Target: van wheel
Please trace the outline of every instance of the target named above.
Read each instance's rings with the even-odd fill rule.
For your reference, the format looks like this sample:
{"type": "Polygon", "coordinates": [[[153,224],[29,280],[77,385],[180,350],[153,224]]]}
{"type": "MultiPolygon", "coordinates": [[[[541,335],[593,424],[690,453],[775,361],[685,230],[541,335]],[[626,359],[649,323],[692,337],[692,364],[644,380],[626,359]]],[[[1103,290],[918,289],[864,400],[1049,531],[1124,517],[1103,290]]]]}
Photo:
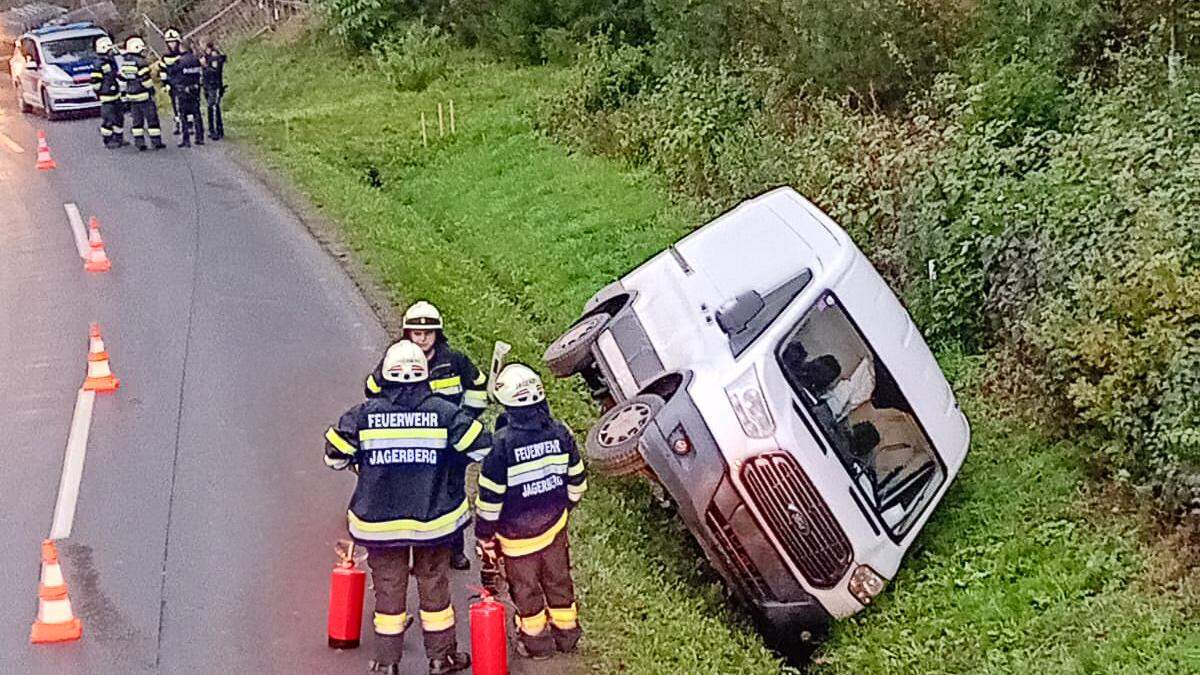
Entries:
{"type": "Polygon", "coordinates": [[[603,311],[585,318],[574,325],[553,342],[545,351],[543,358],[548,368],[556,377],[565,378],[577,374],[592,362],[591,348],[599,335],[609,323],[611,316],[603,311]]]}
{"type": "Polygon", "coordinates": [[[655,394],[641,394],[618,404],[604,414],[588,433],[585,446],[591,466],[603,474],[614,476],[624,476],[639,473],[647,467],[639,450],[640,438],[666,402],[655,394]]]}

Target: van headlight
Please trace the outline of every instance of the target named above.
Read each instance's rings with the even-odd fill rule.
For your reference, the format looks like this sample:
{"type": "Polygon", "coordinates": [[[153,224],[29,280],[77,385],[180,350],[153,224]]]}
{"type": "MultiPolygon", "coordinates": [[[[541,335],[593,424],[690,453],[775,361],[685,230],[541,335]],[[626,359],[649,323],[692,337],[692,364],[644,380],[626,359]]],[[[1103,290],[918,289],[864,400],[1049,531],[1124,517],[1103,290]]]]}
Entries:
{"type": "Polygon", "coordinates": [[[755,370],[752,367],[725,389],[727,396],[740,424],[747,436],[754,438],[767,438],[775,433],[775,424],[771,415],[755,370]]]}
{"type": "Polygon", "coordinates": [[[64,88],[73,86],[74,84],[73,80],[55,77],[47,77],[44,81],[47,86],[58,88],[64,88]]]}
{"type": "Polygon", "coordinates": [[[860,565],[852,572],[847,589],[862,605],[869,605],[873,602],[873,598],[879,595],[883,590],[886,584],[886,580],[867,565],[860,565]]]}

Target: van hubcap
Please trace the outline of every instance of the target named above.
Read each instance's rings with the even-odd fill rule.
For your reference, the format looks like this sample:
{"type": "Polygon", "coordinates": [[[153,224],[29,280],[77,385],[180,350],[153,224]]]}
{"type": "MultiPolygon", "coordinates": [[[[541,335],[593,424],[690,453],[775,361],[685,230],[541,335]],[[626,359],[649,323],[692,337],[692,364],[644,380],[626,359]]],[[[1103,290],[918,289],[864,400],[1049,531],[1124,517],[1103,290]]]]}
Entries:
{"type": "Polygon", "coordinates": [[[561,350],[567,350],[582,339],[586,335],[592,331],[600,317],[592,317],[582,322],[562,336],[559,340],[558,345],[561,350]]]}
{"type": "Polygon", "coordinates": [[[614,447],[640,434],[647,424],[652,414],[650,407],[643,403],[637,402],[626,407],[603,425],[598,434],[598,440],[604,447],[614,447]]]}

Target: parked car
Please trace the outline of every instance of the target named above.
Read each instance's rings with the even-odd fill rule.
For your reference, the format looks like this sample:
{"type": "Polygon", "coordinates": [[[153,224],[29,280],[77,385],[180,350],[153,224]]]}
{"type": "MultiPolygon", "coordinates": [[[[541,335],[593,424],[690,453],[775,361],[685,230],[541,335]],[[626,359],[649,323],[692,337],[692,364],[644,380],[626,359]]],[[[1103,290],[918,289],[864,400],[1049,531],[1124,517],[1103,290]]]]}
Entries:
{"type": "Polygon", "coordinates": [[[65,112],[99,110],[99,101],[91,87],[90,76],[96,61],[95,41],[108,33],[88,22],[56,26],[46,26],[23,34],[16,42],[9,68],[18,103],[23,112],[41,111],[50,119],[55,119],[65,112]]]}
{"type": "Polygon", "coordinates": [[[661,484],[714,566],[774,640],[793,643],[818,638],[833,620],[851,616],[871,604],[895,575],[904,556],[946,492],[968,452],[969,426],[939,365],[903,306],[845,231],[792,188],[779,188],[740,204],[598,292],[584,307],[582,317],[547,349],[544,359],[556,377],[580,374],[607,409],[587,435],[586,450],[594,469],[614,475],[642,474],[661,484]]]}

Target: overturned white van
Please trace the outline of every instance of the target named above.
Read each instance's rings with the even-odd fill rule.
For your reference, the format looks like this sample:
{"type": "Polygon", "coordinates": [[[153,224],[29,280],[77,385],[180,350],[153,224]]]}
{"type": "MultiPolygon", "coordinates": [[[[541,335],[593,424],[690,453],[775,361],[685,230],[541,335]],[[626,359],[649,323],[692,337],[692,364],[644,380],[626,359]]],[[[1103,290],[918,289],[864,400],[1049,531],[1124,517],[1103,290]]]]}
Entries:
{"type": "Polygon", "coordinates": [[[970,429],[941,370],[905,309],[846,232],[796,191],[781,187],[740,204],[597,293],[585,306],[582,317],[548,348],[544,360],[557,377],[580,374],[607,410],[587,435],[587,451],[593,468],[614,475],[643,474],[660,483],[715,567],[776,640],[808,640],[822,633],[830,621],[857,613],[882,591],[966,458],[970,429]]]}

